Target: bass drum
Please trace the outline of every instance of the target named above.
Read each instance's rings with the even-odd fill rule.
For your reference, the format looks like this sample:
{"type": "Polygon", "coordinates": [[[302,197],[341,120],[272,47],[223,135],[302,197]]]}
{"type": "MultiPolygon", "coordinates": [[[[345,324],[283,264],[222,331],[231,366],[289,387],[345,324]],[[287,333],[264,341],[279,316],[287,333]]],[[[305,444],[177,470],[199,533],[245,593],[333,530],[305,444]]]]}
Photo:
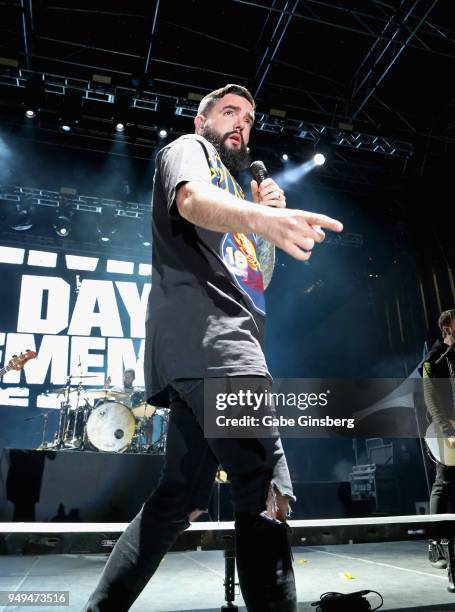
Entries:
{"type": "Polygon", "coordinates": [[[98,450],[108,452],[124,452],[130,444],[135,431],[135,420],[133,415],[128,407],[121,403],[109,401],[105,401],[92,410],[87,422],[86,431],[87,437],[90,443],[98,450]]]}

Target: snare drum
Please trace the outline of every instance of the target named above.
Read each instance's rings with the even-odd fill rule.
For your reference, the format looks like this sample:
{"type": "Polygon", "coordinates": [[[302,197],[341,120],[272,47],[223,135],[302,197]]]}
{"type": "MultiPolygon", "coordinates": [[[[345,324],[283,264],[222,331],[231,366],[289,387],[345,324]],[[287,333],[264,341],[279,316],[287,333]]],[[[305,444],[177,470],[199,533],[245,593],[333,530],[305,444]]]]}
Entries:
{"type": "Polygon", "coordinates": [[[130,444],[135,431],[135,420],[133,415],[129,408],[122,403],[110,401],[105,401],[98,405],[91,413],[88,419],[86,429],[88,439],[93,446],[100,451],[113,452],[122,452],[126,450],[130,444]]]}

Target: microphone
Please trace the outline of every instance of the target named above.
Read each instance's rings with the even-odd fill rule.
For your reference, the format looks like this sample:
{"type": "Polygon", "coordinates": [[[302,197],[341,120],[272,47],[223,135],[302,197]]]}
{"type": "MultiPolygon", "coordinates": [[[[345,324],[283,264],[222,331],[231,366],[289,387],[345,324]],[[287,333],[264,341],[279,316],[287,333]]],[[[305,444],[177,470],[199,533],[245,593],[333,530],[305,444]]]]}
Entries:
{"type": "Polygon", "coordinates": [[[435,361],[435,365],[438,365],[445,357],[449,355],[449,353],[453,350],[455,350],[455,345],[450,345],[440,357],[435,361]]]}
{"type": "Polygon", "coordinates": [[[251,173],[254,179],[258,184],[258,185],[266,179],[269,178],[269,174],[263,162],[258,160],[251,163],[250,168],[251,173]]]}

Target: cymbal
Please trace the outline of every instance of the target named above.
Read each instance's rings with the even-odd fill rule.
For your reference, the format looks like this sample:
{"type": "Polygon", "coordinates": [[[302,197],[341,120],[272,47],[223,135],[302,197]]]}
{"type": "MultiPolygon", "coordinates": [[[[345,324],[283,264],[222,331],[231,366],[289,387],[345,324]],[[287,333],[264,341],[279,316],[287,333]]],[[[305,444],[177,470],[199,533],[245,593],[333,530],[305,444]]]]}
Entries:
{"type": "Polygon", "coordinates": [[[79,379],[92,378],[98,377],[100,376],[99,374],[95,374],[91,375],[87,374],[88,375],[70,375],[69,377],[71,380],[81,378],[79,379]]]}
{"type": "Polygon", "coordinates": [[[92,399],[105,399],[103,400],[113,399],[124,400],[129,398],[129,394],[124,392],[101,388],[102,389],[92,389],[84,390],[84,397],[92,399]]]}
{"type": "Polygon", "coordinates": [[[132,408],[132,412],[136,418],[140,419],[144,418],[148,418],[152,417],[155,412],[156,407],[145,402],[144,402],[132,408]]]}

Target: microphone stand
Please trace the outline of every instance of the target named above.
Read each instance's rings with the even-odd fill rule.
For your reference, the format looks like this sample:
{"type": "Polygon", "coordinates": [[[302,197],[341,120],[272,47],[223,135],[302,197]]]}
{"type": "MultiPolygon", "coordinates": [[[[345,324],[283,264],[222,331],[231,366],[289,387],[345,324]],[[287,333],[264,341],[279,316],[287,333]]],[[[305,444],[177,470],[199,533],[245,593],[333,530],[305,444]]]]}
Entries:
{"type": "Polygon", "coordinates": [[[37,418],[43,417],[43,425],[42,438],[41,443],[36,450],[40,450],[47,449],[48,447],[46,442],[45,441],[46,430],[47,426],[48,416],[49,416],[47,412],[43,413],[41,413],[35,416],[25,418],[24,421],[29,421],[33,420],[37,418]]]}

